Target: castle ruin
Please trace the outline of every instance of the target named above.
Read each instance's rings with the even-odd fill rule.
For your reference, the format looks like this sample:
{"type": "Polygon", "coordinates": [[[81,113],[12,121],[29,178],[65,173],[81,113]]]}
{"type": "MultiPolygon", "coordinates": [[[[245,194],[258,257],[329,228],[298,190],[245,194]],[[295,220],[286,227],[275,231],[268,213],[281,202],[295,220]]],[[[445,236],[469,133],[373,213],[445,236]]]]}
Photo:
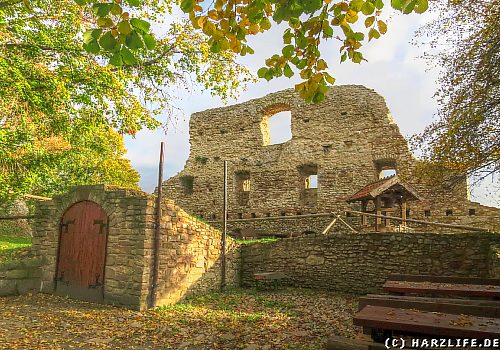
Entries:
{"type": "Polygon", "coordinates": [[[313,217],[304,214],[334,213],[343,214],[345,210],[360,209],[359,205],[347,203],[347,199],[366,185],[388,174],[397,174],[419,194],[419,200],[409,203],[406,212],[406,217],[445,223],[473,225],[477,227],[498,230],[500,210],[469,201],[468,187],[466,181],[452,189],[426,185],[418,181],[414,174],[417,161],[409,150],[408,144],[393,120],[383,97],[372,90],[362,86],[349,85],[332,87],[324,101],[318,104],[308,104],[291,89],[270,94],[264,97],[228,107],[216,108],[193,114],[190,121],[190,156],[181,172],[164,182],[164,194],[190,213],[210,222],[217,227],[221,220],[223,207],[223,161],[228,160],[228,213],[230,233],[238,234],[245,230],[252,230],[264,235],[321,232],[330,221],[332,217],[313,217]],[[291,140],[278,144],[270,144],[269,121],[276,113],[291,111],[291,140]],[[288,220],[276,218],[293,216],[288,220]]]}

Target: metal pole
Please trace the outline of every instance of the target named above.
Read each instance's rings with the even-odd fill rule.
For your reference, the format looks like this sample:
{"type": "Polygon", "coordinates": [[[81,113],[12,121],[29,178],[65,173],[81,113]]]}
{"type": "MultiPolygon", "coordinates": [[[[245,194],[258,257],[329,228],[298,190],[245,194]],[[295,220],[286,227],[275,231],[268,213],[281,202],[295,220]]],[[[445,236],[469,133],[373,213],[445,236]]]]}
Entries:
{"type": "Polygon", "coordinates": [[[149,307],[156,307],[156,298],[158,283],[159,257],[161,218],[162,213],[161,209],[162,193],[163,171],[164,163],[164,142],[161,142],[159,163],[158,182],[156,204],[156,215],[153,248],[153,263],[152,284],[150,300],[149,307]]]}
{"type": "Polygon", "coordinates": [[[221,291],[224,292],[226,287],[226,244],[227,222],[227,162],[225,159],[224,164],[224,170],[223,205],[223,225],[222,236],[221,251],[222,249],[221,256],[221,291]]]}

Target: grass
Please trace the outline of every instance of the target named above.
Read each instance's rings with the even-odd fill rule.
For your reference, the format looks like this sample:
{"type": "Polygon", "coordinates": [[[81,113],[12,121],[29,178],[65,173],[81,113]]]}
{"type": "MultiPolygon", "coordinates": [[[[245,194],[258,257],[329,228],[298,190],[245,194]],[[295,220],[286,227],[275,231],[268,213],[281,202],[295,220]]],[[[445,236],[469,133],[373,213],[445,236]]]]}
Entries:
{"type": "Polygon", "coordinates": [[[0,262],[2,262],[15,259],[20,253],[26,251],[26,247],[27,248],[31,247],[32,243],[31,237],[27,236],[18,236],[4,235],[0,235],[0,262]]]}
{"type": "Polygon", "coordinates": [[[281,238],[261,238],[259,239],[236,239],[235,241],[238,243],[243,244],[262,243],[266,243],[278,241],[281,238]]]}

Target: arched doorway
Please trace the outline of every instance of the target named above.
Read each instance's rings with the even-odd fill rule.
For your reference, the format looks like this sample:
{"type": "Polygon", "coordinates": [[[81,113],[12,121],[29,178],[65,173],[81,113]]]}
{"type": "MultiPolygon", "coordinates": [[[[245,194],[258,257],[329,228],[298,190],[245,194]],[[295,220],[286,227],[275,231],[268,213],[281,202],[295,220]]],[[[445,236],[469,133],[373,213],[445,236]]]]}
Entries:
{"type": "Polygon", "coordinates": [[[65,295],[83,300],[102,301],[103,297],[104,274],[108,229],[108,218],[106,212],[97,203],[89,201],[83,201],[76,203],[67,209],[61,219],[56,277],[56,294],[65,295]]]}

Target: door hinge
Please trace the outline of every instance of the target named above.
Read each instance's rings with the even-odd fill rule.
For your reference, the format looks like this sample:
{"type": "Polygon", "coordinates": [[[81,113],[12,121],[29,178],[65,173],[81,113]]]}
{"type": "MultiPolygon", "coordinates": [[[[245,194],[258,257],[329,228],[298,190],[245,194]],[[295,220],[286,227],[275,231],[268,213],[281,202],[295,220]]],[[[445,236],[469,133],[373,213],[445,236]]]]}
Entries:
{"type": "Polygon", "coordinates": [[[61,222],[60,227],[61,227],[61,231],[64,233],[68,233],[68,227],[70,224],[74,224],[75,222],[74,218],[73,220],[69,220],[65,222],[61,222]]]}
{"type": "Polygon", "coordinates": [[[106,231],[109,227],[109,224],[105,222],[102,220],[94,220],[94,225],[100,225],[99,230],[99,234],[101,234],[105,233],[104,228],[106,228],[106,231]]]}

